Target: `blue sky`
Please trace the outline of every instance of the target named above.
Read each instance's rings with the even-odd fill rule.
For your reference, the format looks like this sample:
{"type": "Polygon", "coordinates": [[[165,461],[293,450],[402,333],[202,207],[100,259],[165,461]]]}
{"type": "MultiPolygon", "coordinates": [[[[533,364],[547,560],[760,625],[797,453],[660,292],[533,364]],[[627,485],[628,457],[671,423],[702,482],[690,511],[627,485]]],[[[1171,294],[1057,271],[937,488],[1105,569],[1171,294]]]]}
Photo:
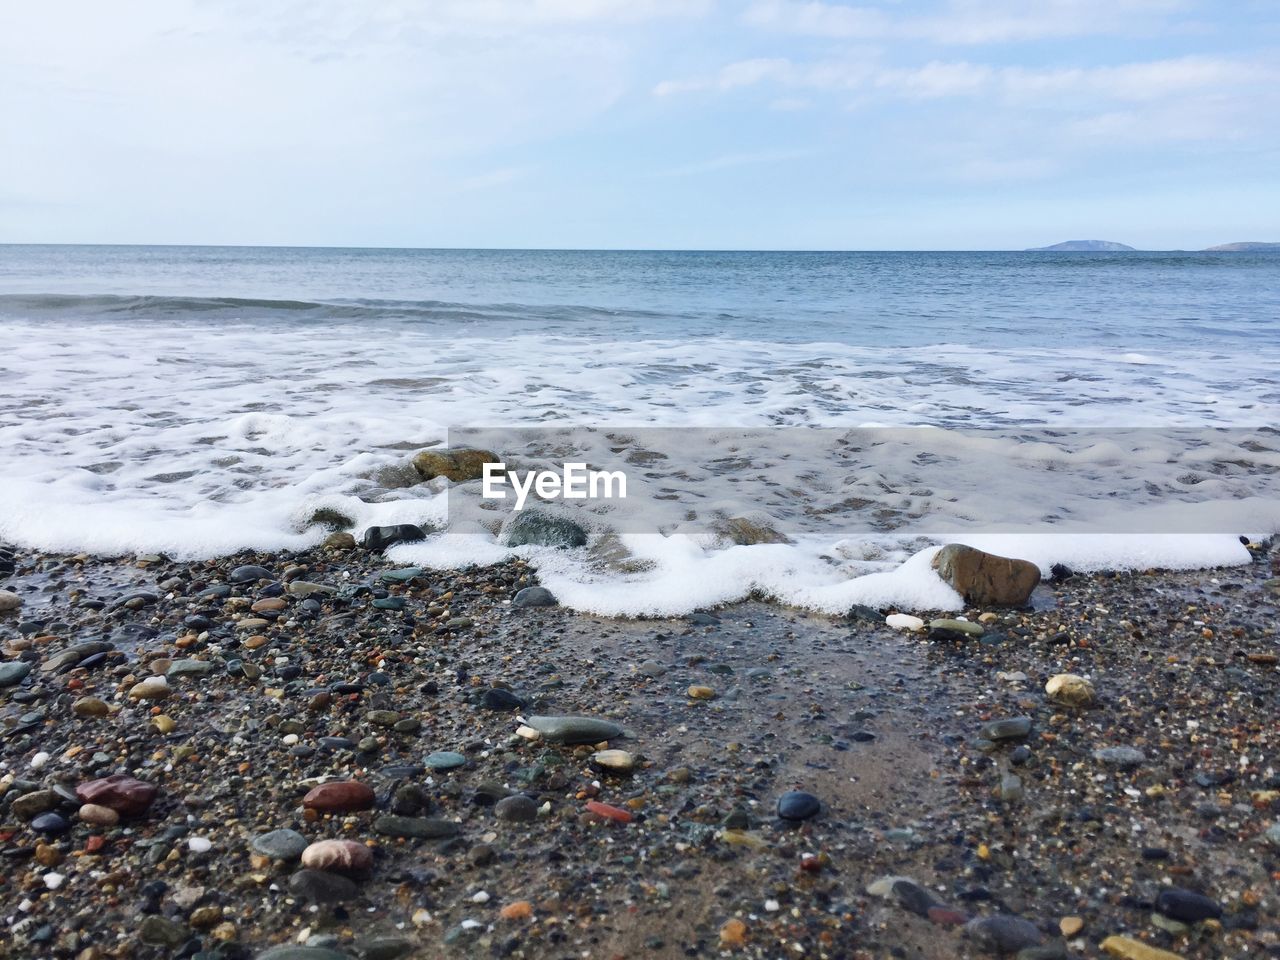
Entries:
{"type": "Polygon", "coordinates": [[[0,36],[0,241],[649,248],[1003,249],[1081,238],[1113,239],[1148,248],[1197,248],[1229,240],[1280,240],[1280,3],[1273,0],[950,0],[846,3],[780,0],[137,0],[121,5],[53,0],[9,7],[0,36]]]}

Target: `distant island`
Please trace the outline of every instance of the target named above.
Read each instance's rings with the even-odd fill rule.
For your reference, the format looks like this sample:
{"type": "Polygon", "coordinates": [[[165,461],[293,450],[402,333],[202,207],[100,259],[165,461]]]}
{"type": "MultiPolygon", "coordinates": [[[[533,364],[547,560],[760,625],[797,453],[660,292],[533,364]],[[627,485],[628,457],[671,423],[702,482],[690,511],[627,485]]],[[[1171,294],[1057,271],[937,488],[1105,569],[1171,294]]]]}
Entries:
{"type": "Polygon", "coordinates": [[[1044,247],[1029,248],[1027,252],[1133,252],[1136,248],[1118,242],[1097,240],[1072,240],[1044,247]]]}
{"type": "Polygon", "coordinates": [[[1280,252],[1280,242],[1237,242],[1224,244],[1206,248],[1205,252],[1259,252],[1263,251],[1280,252]]]}

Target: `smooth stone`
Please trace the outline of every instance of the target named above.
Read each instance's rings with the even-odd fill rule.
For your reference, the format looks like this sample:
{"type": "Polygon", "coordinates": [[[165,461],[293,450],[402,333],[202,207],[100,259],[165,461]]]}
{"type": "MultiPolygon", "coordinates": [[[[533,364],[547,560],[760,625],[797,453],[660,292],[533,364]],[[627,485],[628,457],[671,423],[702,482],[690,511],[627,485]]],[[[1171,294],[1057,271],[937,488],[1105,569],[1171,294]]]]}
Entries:
{"type": "Polygon", "coordinates": [[[797,822],[811,818],[820,811],[821,805],[817,797],[809,793],[801,791],[790,791],[781,795],[777,802],[776,810],[779,817],[785,820],[797,822]]]}
{"type": "Polygon", "coordinates": [[[309,597],[315,595],[337,593],[337,587],[304,580],[296,580],[289,583],[286,589],[290,595],[300,597],[309,597]]]}
{"type": "Polygon", "coordinates": [[[547,742],[569,744],[594,743],[621,737],[623,733],[622,729],[612,722],[595,718],[575,716],[531,716],[526,719],[525,725],[537,731],[547,742]]]}
{"type": "Polygon", "coordinates": [[[74,788],[76,796],[82,804],[94,804],[107,807],[126,817],[142,815],[150,807],[158,792],[156,785],[122,774],[117,774],[89,781],[74,788]]]}
{"type": "Polygon", "coordinates": [[[1009,558],[985,552],[966,545],[953,543],[945,546],[933,557],[931,565],[941,579],[954,589],[972,606],[1024,607],[1041,578],[1039,566],[1026,560],[1009,558]]]}
{"type": "Polygon", "coordinates": [[[251,605],[250,610],[254,613],[269,613],[273,612],[277,613],[282,612],[287,609],[288,603],[283,597],[270,597],[257,600],[251,605]]]}
{"type": "Polygon", "coordinates": [[[554,516],[540,510],[523,510],[508,523],[503,534],[504,545],[511,547],[526,545],[536,545],[564,549],[582,547],[587,544],[588,538],[585,528],[573,520],[554,516]]]}
{"type": "Polygon", "coordinates": [[[59,814],[54,812],[46,812],[34,818],[31,822],[31,828],[37,832],[51,835],[64,833],[70,829],[70,822],[59,814]]]}
{"type": "Polygon", "coordinates": [[[30,663],[23,661],[8,661],[0,664],[0,689],[18,684],[29,675],[33,667],[30,663]]]}
{"type": "Polygon", "coordinates": [[[81,821],[89,825],[107,827],[116,825],[119,821],[120,817],[119,813],[113,809],[99,804],[88,803],[80,806],[78,816],[81,821]]]}
{"type": "Polygon", "coordinates": [[[914,632],[924,631],[925,627],[925,623],[921,618],[907,614],[898,613],[892,614],[885,618],[885,624],[893,629],[914,632]]]}
{"type": "Polygon", "coordinates": [[[165,673],[166,678],[199,677],[208,676],[221,669],[220,665],[210,661],[194,659],[182,659],[174,661],[165,673]]]}
{"type": "Polygon", "coordinates": [[[1157,913],[1185,924],[1192,924],[1211,919],[1219,919],[1222,915],[1222,908],[1215,900],[1193,891],[1175,887],[1163,889],[1156,898],[1154,907],[1157,913]]]}
{"type": "Polygon", "coordinates": [[[1008,915],[994,915],[972,919],[964,928],[966,935],[978,942],[982,948],[992,952],[1008,954],[1015,954],[1021,950],[1040,945],[1045,937],[1034,923],[1022,918],[1008,915]]]}
{"type": "Polygon", "coordinates": [[[450,751],[437,751],[427,756],[424,762],[428,768],[438,771],[445,771],[464,766],[467,758],[462,754],[450,751]]]}
{"type": "Polygon", "coordinates": [[[176,947],[185,942],[189,935],[189,931],[185,926],[158,915],[151,915],[144,918],[138,928],[139,938],[146,943],[159,946],[176,947]]]}
{"type": "Polygon", "coordinates": [[[336,532],[328,535],[322,543],[322,548],[329,551],[354,549],[357,545],[354,535],[347,532],[336,532]]]}
{"type": "Polygon", "coordinates": [[[511,711],[522,708],[525,704],[524,700],[507,690],[495,687],[485,690],[480,704],[486,709],[494,711],[511,711]]]}
{"type": "Polygon", "coordinates": [[[140,700],[161,699],[167,698],[172,692],[165,677],[157,676],[147,678],[133,685],[130,689],[128,695],[132,699],[140,700]]]}
{"type": "Polygon", "coordinates": [[[435,448],[419,452],[412,460],[413,468],[424,481],[442,476],[454,484],[483,478],[485,464],[495,464],[493,470],[500,476],[503,471],[497,469],[502,462],[501,458],[493,452],[476,448],[435,448]]]}
{"type": "Polygon", "coordinates": [[[289,891],[296,897],[321,905],[338,904],[352,900],[358,896],[359,888],[352,880],[339,874],[319,870],[301,869],[290,876],[288,883],[289,891]]]}
{"type": "Polygon", "coordinates": [[[371,606],[376,609],[395,611],[400,611],[406,608],[407,602],[405,598],[401,597],[387,597],[374,599],[371,603],[371,606]]]}
{"type": "Polygon", "coordinates": [[[317,786],[307,793],[303,799],[303,806],[323,812],[342,813],[369,809],[373,807],[376,799],[374,792],[369,786],[361,782],[352,780],[328,782],[317,786]]]}
{"type": "Polygon", "coordinates": [[[433,839],[456,836],[460,831],[459,825],[451,821],[432,818],[423,818],[388,814],[378,817],[373,824],[374,831],[380,834],[394,837],[420,839],[433,839]]]}
{"type": "Polygon", "coordinates": [[[228,578],[232,584],[241,584],[265,580],[273,580],[274,576],[270,571],[260,565],[242,565],[233,569],[228,578]]]}
{"type": "Polygon", "coordinates": [[[406,583],[420,576],[423,572],[421,568],[413,567],[385,571],[380,574],[380,579],[385,582],[390,583],[406,583]]]}
{"type": "Polygon", "coordinates": [[[100,717],[108,715],[110,711],[109,705],[100,699],[93,697],[84,697],[73,702],[72,707],[73,714],[80,717],[100,717]]]}
{"type": "Polygon", "coordinates": [[[299,859],[309,845],[307,839],[301,834],[291,829],[281,828],[257,836],[251,842],[251,849],[260,855],[283,861],[293,861],[299,859]]]}
{"type": "Polygon", "coordinates": [[[56,809],[62,800],[53,790],[35,790],[16,797],[10,805],[10,812],[21,820],[30,821],[41,814],[56,809]]]}
{"type": "Polygon", "coordinates": [[[985,630],[981,624],[969,621],[949,618],[933,619],[928,624],[930,635],[945,638],[974,637],[980,637],[984,634],[985,630]]]}
{"type": "Polygon", "coordinates": [[[1053,702],[1073,707],[1085,707],[1095,703],[1096,695],[1092,682],[1076,674],[1058,674],[1051,677],[1045,685],[1045,693],[1053,702]]]}
{"type": "Polygon", "coordinates": [[[352,840],[336,839],[327,839],[312,843],[306,847],[301,856],[301,865],[307,869],[362,874],[371,870],[373,866],[373,852],[365,845],[352,840]]]}
{"type": "Polygon", "coordinates": [[[1095,759],[1105,765],[1125,770],[1136,768],[1145,762],[1146,758],[1144,752],[1136,748],[1127,746],[1116,746],[1096,749],[1093,755],[1095,759]]]}
{"type": "Polygon", "coordinates": [[[637,760],[632,754],[626,751],[617,749],[609,749],[596,752],[590,759],[593,764],[613,772],[627,773],[633,771],[637,765],[637,760]]]}
{"type": "Polygon", "coordinates": [[[376,552],[380,552],[395,544],[420,541],[426,539],[426,533],[421,527],[411,524],[368,527],[363,533],[361,540],[361,544],[365,549],[376,552]]]}
{"type": "Polygon", "coordinates": [[[327,947],[296,945],[287,944],[274,947],[255,956],[255,960],[351,960],[350,955],[341,951],[327,947]]]}
{"type": "Polygon", "coordinates": [[[982,739],[996,741],[1023,739],[1030,733],[1032,722],[1030,717],[1024,716],[997,720],[986,723],[980,728],[979,735],[982,739]]]}
{"type": "Polygon", "coordinates": [[[22,606],[23,602],[22,598],[17,594],[11,591],[5,590],[0,590],[0,613],[12,612],[17,610],[22,606]]]}
{"type": "Polygon", "coordinates": [[[540,586],[531,586],[520,589],[512,600],[512,607],[521,609],[526,608],[553,607],[558,606],[558,600],[549,590],[540,586]]]}
{"type": "Polygon", "coordinates": [[[1107,954],[1120,960],[1183,960],[1180,956],[1169,951],[1154,947],[1137,940],[1125,936],[1113,935],[1106,938],[1100,945],[1101,949],[1107,954]]]}
{"type": "Polygon", "coordinates": [[[355,945],[356,950],[362,960],[396,960],[413,952],[416,946],[414,941],[406,937],[394,935],[385,935],[357,941],[355,945]]]}
{"type": "Polygon", "coordinates": [[[495,806],[495,815],[502,820],[512,822],[531,822],[537,818],[537,802],[530,797],[520,794],[501,799],[495,806]]]}
{"type": "Polygon", "coordinates": [[[898,879],[892,885],[891,891],[893,896],[903,908],[917,915],[927,917],[931,909],[941,905],[929,891],[913,881],[905,879],[898,879]]]}

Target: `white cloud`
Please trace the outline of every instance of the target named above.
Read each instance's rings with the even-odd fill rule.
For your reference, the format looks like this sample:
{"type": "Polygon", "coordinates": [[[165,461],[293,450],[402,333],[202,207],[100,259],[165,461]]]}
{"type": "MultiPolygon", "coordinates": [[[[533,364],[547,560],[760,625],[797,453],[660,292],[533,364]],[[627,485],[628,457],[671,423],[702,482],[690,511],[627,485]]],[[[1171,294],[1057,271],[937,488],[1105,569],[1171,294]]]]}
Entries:
{"type": "Polygon", "coordinates": [[[893,16],[881,8],[829,3],[818,0],[757,0],[750,5],[742,18],[747,24],[772,31],[840,39],[875,40],[906,39],[945,44],[981,44],[1126,33],[1159,28],[1167,15],[1188,8],[1182,0],[951,0],[941,5],[936,13],[893,16]]]}

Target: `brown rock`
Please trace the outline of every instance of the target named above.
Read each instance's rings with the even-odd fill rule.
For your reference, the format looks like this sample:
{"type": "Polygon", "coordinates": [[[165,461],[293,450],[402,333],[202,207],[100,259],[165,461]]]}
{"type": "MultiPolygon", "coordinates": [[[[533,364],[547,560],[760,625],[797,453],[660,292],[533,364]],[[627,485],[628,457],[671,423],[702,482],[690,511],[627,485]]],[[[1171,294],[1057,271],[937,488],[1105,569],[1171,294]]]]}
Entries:
{"type": "Polygon", "coordinates": [[[301,858],[302,867],[309,869],[351,874],[367,873],[373,867],[373,854],[369,848],[355,841],[330,839],[312,843],[304,851],[301,858]]]}
{"type": "Polygon", "coordinates": [[[942,548],[934,558],[932,566],[942,579],[960,593],[967,603],[983,606],[1023,606],[1040,580],[1040,569],[1029,561],[1002,557],[959,544],[948,544],[942,548]]]}
{"type": "Polygon", "coordinates": [[[319,785],[306,794],[302,805],[320,812],[340,813],[364,810],[372,808],[375,801],[374,790],[359,781],[336,781],[319,785]]]}
{"type": "Polygon", "coordinates": [[[108,807],[124,817],[137,816],[145,812],[154,800],[158,789],[155,785],[120,774],[85,782],[76,788],[76,796],[82,803],[108,807]]]}
{"type": "Polygon", "coordinates": [[[455,483],[481,479],[483,475],[483,468],[486,463],[502,463],[501,458],[494,453],[485,450],[465,448],[424,450],[413,458],[413,467],[425,481],[441,476],[455,483]]]}
{"type": "Polygon", "coordinates": [[[251,611],[256,613],[269,612],[277,612],[285,610],[288,604],[286,600],[280,597],[271,597],[258,600],[251,605],[251,611]]]}

